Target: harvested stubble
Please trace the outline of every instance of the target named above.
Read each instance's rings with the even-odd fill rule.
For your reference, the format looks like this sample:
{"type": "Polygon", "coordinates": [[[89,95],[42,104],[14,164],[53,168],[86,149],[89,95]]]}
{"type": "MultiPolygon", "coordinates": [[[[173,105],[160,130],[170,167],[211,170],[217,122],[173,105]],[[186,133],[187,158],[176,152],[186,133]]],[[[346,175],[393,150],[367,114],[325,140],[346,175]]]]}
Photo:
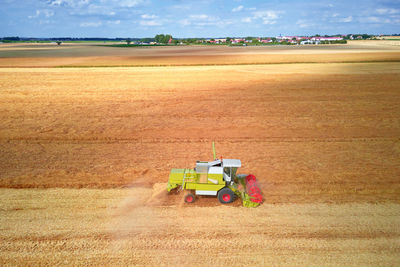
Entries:
{"type": "MultiPolygon", "coordinates": [[[[0,216],[1,232],[0,264],[35,265],[125,265],[129,264],[146,265],[170,264],[175,265],[232,265],[241,266],[250,264],[259,266],[272,265],[344,265],[349,266],[372,265],[400,265],[400,205],[395,203],[379,204],[356,203],[350,204],[265,204],[255,209],[231,206],[200,207],[181,205],[179,198],[172,202],[164,195],[152,196],[153,188],[137,188],[127,189],[0,189],[0,216]]],[[[155,191],[166,184],[156,184],[155,191]]]]}

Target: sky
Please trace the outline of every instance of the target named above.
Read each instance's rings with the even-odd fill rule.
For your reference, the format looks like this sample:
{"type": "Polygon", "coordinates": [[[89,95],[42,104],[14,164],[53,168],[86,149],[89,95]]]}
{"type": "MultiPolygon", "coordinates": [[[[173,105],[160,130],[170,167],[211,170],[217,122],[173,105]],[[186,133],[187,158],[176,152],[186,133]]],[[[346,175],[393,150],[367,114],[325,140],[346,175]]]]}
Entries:
{"type": "Polygon", "coordinates": [[[132,38],[153,37],[157,34],[169,34],[177,38],[202,37],[230,37],[296,35],[313,35],[318,34],[325,35],[357,33],[384,34],[400,33],[400,0],[344,0],[312,0],[308,1],[292,0],[267,0],[263,1],[249,0],[88,0],[0,0],[0,37],[10,36],[31,37],[113,37],[132,38]]]}

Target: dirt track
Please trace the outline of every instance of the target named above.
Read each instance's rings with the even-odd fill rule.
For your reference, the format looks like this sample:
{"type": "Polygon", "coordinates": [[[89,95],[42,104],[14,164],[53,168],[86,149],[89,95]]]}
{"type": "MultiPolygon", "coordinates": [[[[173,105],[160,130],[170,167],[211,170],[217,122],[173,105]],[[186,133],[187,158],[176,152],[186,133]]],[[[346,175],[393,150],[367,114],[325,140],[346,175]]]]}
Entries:
{"type": "MultiPolygon", "coordinates": [[[[110,68],[0,68],[0,151],[0,264],[64,264],[99,265],[128,264],[159,265],[163,263],[194,265],[214,264],[219,265],[323,265],[328,264],[351,265],[399,265],[400,239],[399,229],[400,175],[400,66],[399,62],[373,63],[358,63],[300,64],[110,68]],[[202,197],[192,206],[183,205],[180,195],[166,195],[165,184],[171,167],[193,167],[195,160],[210,160],[212,140],[216,141],[218,157],[242,159],[242,173],[254,173],[260,181],[266,202],[257,209],[243,209],[238,202],[228,206],[221,206],[214,197],[202,197]]],[[[387,55],[371,52],[378,61],[385,61],[387,55]]],[[[30,60],[38,66],[43,58],[30,60]]],[[[310,55],[319,60],[324,56],[310,55]]]]}

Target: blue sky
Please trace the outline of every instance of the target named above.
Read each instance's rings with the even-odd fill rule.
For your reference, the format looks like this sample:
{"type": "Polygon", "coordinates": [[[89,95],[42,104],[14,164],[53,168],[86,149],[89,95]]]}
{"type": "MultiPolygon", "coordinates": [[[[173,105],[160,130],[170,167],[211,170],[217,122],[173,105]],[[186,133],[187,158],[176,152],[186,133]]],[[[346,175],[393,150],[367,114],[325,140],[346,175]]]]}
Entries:
{"type": "Polygon", "coordinates": [[[265,1],[247,0],[199,0],[195,1],[187,0],[100,0],[0,0],[0,36],[51,37],[152,37],[160,33],[171,34],[175,37],[201,37],[258,36],[297,35],[362,33],[383,34],[400,33],[400,0],[377,0],[347,1],[319,0],[304,1],[294,0],[269,0],[265,1]]]}

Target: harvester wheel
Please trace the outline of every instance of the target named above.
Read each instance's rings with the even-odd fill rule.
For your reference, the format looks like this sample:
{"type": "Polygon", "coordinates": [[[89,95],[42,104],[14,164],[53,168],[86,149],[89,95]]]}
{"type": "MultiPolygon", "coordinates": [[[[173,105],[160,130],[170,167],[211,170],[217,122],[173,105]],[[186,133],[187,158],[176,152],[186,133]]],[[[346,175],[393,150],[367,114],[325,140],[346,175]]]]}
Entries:
{"type": "Polygon", "coordinates": [[[195,200],[195,196],[191,193],[187,193],[189,194],[185,195],[184,199],[186,203],[193,203],[195,200]]]}
{"type": "Polygon", "coordinates": [[[230,188],[226,187],[223,187],[218,193],[218,200],[223,204],[225,204],[233,202],[235,198],[235,194],[234,193],[230,188]]]}

